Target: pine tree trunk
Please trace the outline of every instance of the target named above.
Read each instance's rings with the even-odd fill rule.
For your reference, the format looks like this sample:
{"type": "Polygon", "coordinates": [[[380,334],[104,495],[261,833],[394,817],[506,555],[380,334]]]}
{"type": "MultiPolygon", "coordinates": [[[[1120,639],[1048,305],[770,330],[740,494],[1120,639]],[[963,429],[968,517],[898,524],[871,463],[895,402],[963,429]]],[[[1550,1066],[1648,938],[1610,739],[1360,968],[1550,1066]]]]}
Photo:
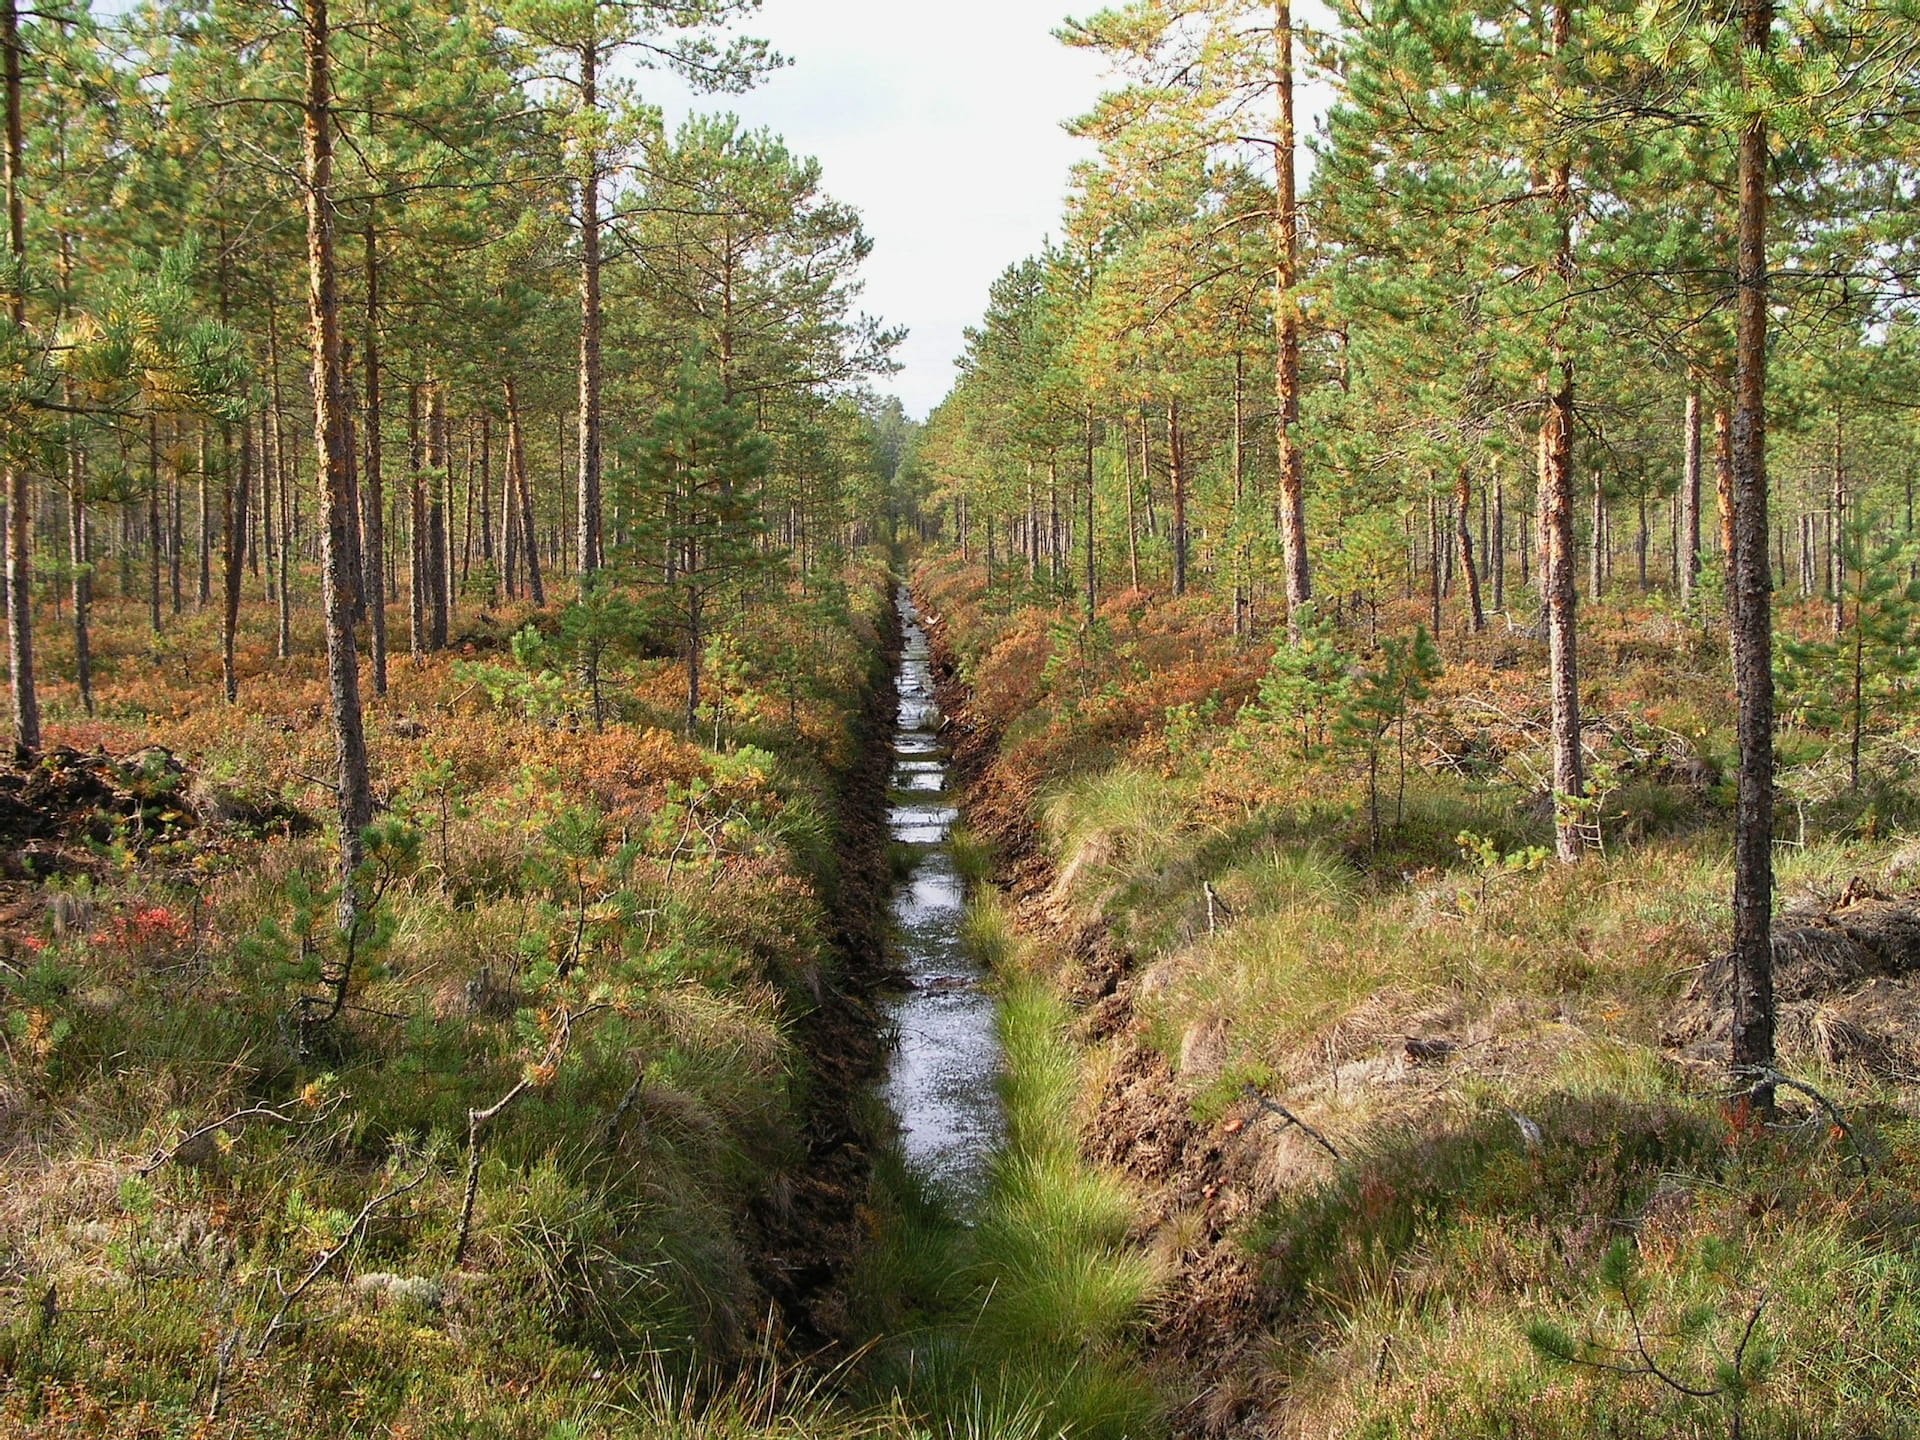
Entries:
{"type": "Polygon", "coordinates": [[[1700,391],[1697,384],[1689,389],[1686,400],[1683,473],[1680,492],[1679,581],[1683,608],[1692,606],[1700,567],[1700,531],[1702,444],[1702,412],[1700,391]]]}
{"type": "Polygon", "coordinates": [[[72,444],[69,453],[69,541],[72,564],[71,590],[75,652],[75,678],[83,708],[90,717],[94,712],[90,620],[92,585],[90,565],[90,530],[86,488],[85,452],[79,444],[72,444]]]}
{"type": "Polygon", "coordinates": [[[1091,627],[1097,612],[1097,574],[1095,532],[1096,477],[1095,454],[1095,423],[1092,405],[1088,402],[1083,413],[1084,433],[1083,437],[1085,496],[1085,598],[1087,623],[1091,627]]]}
{"type": "MultiPolygon", "coordinates": [[[[7,508],[7,611],[9,623],[9,655],[16,750],[24,757],[38,752],[42,740],[32,650],[31,579],[32,493],[26,465],[11,461],[3,469],[7,508]]],[[[24,243],[22,46],[16,0],[0,0],[0,64],[4,64],[5,116],[5,176],[9,253],[15,282],[8,286],[9,314],[16,328],[25,326],[24,243]]]]}
{"type": "Polygon", "coordinates": [[[161,522],[160,489],[159,433],[157,416],[149,414],[147,427],[148,457],[147,517],[149,573],[149,619],[151,632],[158,637],[162,629],[161,573],[163,528],[161,522]]]}
{"type": "Polygon", "coordinates": [[[198,546],[198,585],[196,595],[197,608],[204,609],[212,602],[212,575],[213,524],[209,490],[212,466],[209,424],[203,420],[198,427],[198,473],[197,496],[198,546]]]}
{"type": "Polygon", "coordinates": [[[1463,463],[1458,472],[1456,483],[1456,505],[1460,568],[1467,586],[1472,631],[1477,634],[1485,631],[1485,620],[1479,576],[1475,561],[1474,543],[1470,525],[1471,491],[1470,470],[1463,463]]]}
{"type": "Polygon", "coordinates": [[[224,562],[224,603],[222,633],[222,664],[225,695],[229,705],[237,702],[238,684],[235,660],[235,645],[245,571],[247,523],[253,455],[250,426],[243,424],[240,429],[240,446],[237,477],[226,486],[224,492],[225,549],[224,562]]]}
{"type": "Polygon", "coordinates": [[[1232,610],[1234,635],[1238,638],[1247,637],[1251,628],[1250,559],[1242,527],[1246,493],[1245,416],[1244,393],[1244,355],[1236,351],[1232,402],[1231,441],[1231,470],[1233,481],[1233,512],[1227,535],[1241,534],[1242,538],[1233,556],[1232,610]]]}
{"type": "Polygon", "coordinates": [[[1503,479],[1496,478],[1494,489],[1491,539],[1489,551],[1494,611],[1503,613],[1505,609],[1506,529],[1506,516],[1503,479]]]}
{"type": "Polygon", "coordinates": [[[505,595],[510,600],[519,598],[518,574],[521,543],[521,529],[518,519],[513,484],[514,469],[510,456],[503,468],[501,499],[501,542],[502,576],[505,595]]]}
{"type": "Polygon", "coordinates": [[[1123,413],[1122,422],[1121,447],[1126,488],[1126,517],[1130,589],[1136,593],[1140,588],[1140,580],[1135,485],[1132,463],[1131,440],[1123,413]]]}
{"type": "MultiPolygon", "coordinates": [[[[1437,644],[1442,634],[1442,608],[1443,592],[1442,569],[1445,547],[1442,543],[1438,495],[1429,492],[1427,510],[1428,532],[1429,628],[1437,644]]],[[[1428,479],[1430,485],[1434,477],[1429,473],[1428,479]]]]}
{"type": "Polygon", "coordinates": [[[1141,418],[1141,459],[1146,521],[1146,533],[1149,538],[1155,538],[1159,534],[1154,496],[1153,479],[1151,460],[1151,423],[1143,407],[1141,418]]]}
{"type": "Polygon", "coordinates": [[[450,576],[449,606],[457,606],[457,598],[461,590],[469,583],[476,538],[474,518],[476,481],[479,462],[474,423],[470,417],[465,427],[467,434],[467,475],[463,501],[463,535],[457,576],[450,576]]]}
{"type": "MultiPolygon", "coordinates": [[[[177,453],[169,468],[169,507],[168,552],[171,611],[177,618],[183,611],[183,568],[184,556],[183,499],[180,466],[177,453]]],[[[179,445],[180,438],[170,425],[170,439],[179,445]]]]}
{"type": "Polygon", "coordinates": [[[260,501],[254,508],[260,522],[258,535],[252,549],[264,549],[265,571],[262,603],[272,603],[277,596],[279,568],[283,558],[277,548],[278,535],[275,515],[278,462],[277,419],[270,401],[259,412],[260,427],[259,444],[260,501]]]}
{"type": "Polygon", "coordinates": [[[380,347],[381,278],[376,219],[370,204],[362,232],[365,321],[363,340],[366,373],[364,438],[365,450],[363,588],[367,601],[369,628],[369,654],[374,694],[386,695],[388,684],[386,548],[382,396],[382,363],[380,347]]]}
{"type": "Polygon", "coordinates": [[[483,408],[480,415],[480,441],[479,484],[481,560],[487,571],[488,605],[493,607],[499,600],[499,574],[496,564],[496,552],[492,514],[491,427],[490,411],[483,408]]]}
{"type": "MultiPolygon", "coordinates": [[[[582,579],[601,567],[603,560],[601,544],[601,260],[599,155],[590,145],[581,186],[581,218],[578,482],[578,572],[582,579]]],[[[581,48],[581,93],[583,110],[591,116],[597,107],[598,44],[590,41],[581,48]]]]}
{"type": "Polygon", "coordinates": [[[1835,637],[1842,636],[1846,627],[1845,591],[1847,583],[1845,545],[1847,497],[1844,464],[1844,414],[1836,403],[1833,453],[1832,482],[1829,504],[1833,538],[1831,550],[1831,593],[1830,628],[1835,637]]]}
{"type": "Polygon", "coordinates": [[[449,589],[448,495],[451,473],[443,387],[435,381],[428,390],[427,443],[426,584],[429,615],[429,648],[434,651],[444,650],[448,645],[450,600],[449,589]]]}
{"type": "Polygon", "coordinates": [[[353,497],[353,506],[348,518],[347,575],[351,585],[355,626],[366,622],[367,610],[362,593],[365,573],[360,520],[362,504],[359,470],[355,396],[352,373],[352,346],[342,335],[340,364],[342,405],[340,421],[349,489],[353,497]]]}
{"type": "Polygon", "coordinates": [[[292,521],[294,494],[297,488],[297,462],[290,460],[282,420],[285,412],[282,395],[279,350],[277,336],[277,307],[270,289],[268,297],[269,381],[270,385],[269,408],[274,438],[275,487],[278,493],[279,517],[279,554],[277,654],[281,660],[290,658],[292,647],[291,619],[293,572],[299,561],[297,531],[292,521]]]}
{"type": "Polygon", "coordinates": [[[509,376],[505,382],[505,395],[509,424],[509,462],[510,480],[516,492],[520,511],[523,546],[522,554],[529,593],[537,607],[546,604],[537,550],[537,535],[533,504],[525,460],[523,431],[515,381],[509,376]]]}
{"type": "Polygon", "coordinates": [[[1590,596],[1596,602],[1605,589],[1606,526],[1607,518],[1602,477],[1597,471],[1593,476],[1592,499],[1592,525],[1590,551],[1590,596]]]}
{"type": "Polygon", "coordinates": [[[1649,587],[1648,563],[1650,538],[1647,497],[1643,491],[1637,498],[1637,515],[1636,550],[1637,582],[1640,592],[1645,593],[1649,587]]]}
{"type": "Polygon", "coordinates": [[[1293,612],[1309,600],[1311,592],[1307,547],[1303,469],[1297,438],[1299,415],[1300,312],[1294,292],[1298,265],[1298,209],[1296,192],[1294,42],[1290,0],[1276,0],[1274,22],[1276,65],[1275,88],[1279,112],[1275,140],[1275,226],[1276,278],[1273,304],[1276,342],[1277,461],[1281,539],[1289,631],[1297,637],[1299,623],[1293,612]]]}
{"type": "Polygon", "coordinates": [[[1572,442],[1574,387],[1572,361],[1563,356],[1557,363],[1557,384],[1546,397],[1546,413],[1540,433],[1540,501],[1543,541],[1539,567],[1547,609],[1550,656],[1555,805],[1556,853],[1563,863],[1579,859],[1584,843],[1567,801],[1582,798],[1584,789],[1577,659],[1577,607],[1572,442]]]}
{"type": "Polygon", "coordinates": [[[1188,555],[1187,502],[1187,485],[1184,446],[1178,402],[1169,400],[1167,409],[1168,462],[1172,504],[1173,595],[1180,598],[1186,594],[1188,555]]]}
{"type": "MultiPolygon", "coordinates": [[[[349,486],[341,420],[343,406],[334,239],[328,0],[302,0],[306,88],[303,127],[315,448],[323,498],[322,577],[330,698],[336,752],[341,928],[351,935],[357,930],[360,913],[358,871],[363,853],[361,831],[372,819],[372,800],[353,631],[352,578],[347,572],[348,540],[354,496],[349,486]]],[[[337,991],[336,1012],[345,995],[345,976],[337,991]]]]}
{"type": "Polygon", "coordinates": [[[425,498],[424,455],[420,408],[420,386],[409,385],[408,426],[410,473],[408,492],[409,602],[409,654],[416,663],[424,656],[429,644],[429,619],[428,578],[431,560],[427,528],[427,510],[425,498]]]}
{"type": "MultiPolygon", "coordinates": [[[[1768,145],[1765,119],[1758,114],[1744,127],[1739,140],[1736,287],[1736,350],[1731,439],[1736,545],[1731,571],[1734,673],[1738,698],[1739,761],[1733,896],[1734,1012],[1731,1059],[1737,1073],[1753,1084],[1753,1105],[1762,1112],[1772,1107],[1772,1086],[1765,1078],[1775,1062],[1775,1035],[1771,936],[1774,791],[1771,580],[1767,562],[1768,490],[1766,455],[1767,230],[1769,201],[1768,145]]],[[[1742,51],[1756,62],[1771,49],[1772,0],[1741,0],[1742,51]]]]}

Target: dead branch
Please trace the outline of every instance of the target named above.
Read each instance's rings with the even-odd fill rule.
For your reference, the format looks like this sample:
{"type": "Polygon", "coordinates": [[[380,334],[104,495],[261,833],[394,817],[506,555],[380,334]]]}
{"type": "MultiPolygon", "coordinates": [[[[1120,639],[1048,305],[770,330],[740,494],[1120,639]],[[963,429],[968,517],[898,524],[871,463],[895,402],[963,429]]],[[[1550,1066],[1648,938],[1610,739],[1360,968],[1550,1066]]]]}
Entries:
{"type": "Polygon", "coordinates": [[[380,1208],[419,1187],[433,1171],[429,1165],[407,1184],[393,1186],[372,1197],[354,1218],[340,1241],[323,1255],[291,1290],[283,1292],[282,1302],[268,1322],[253,1351],[254,1359],[263,1355],[292,1307],[312,1284],[356,1241],[369,1221],[380,1208]]]}
{"type": "Polygon", "coordinates": [[[257,1117],[265,1117],[286,1125],[316,1124],[325,1117],[330,1111],[303,1118],[284,1114],[268,1106],[260,1105],[239,1110],[192,1131],[171,1146],[157,1151],[135,1173],[143,1178],[187,1152],[189,1163],[193,1163],[193,1151],[199,1142],[238,1122],[257,1117]]]}
{"type": "Polygon", "coordinates": [[[1344,1158],[1336,1146],[1323,1134],[1308,1124],[1286,1107],[1269,1098],[1248,1082],[1243,1088],[1246,1094],[1262,1109],[1279,1117],[1288,1125],[1296,1127],[1329,1153],[1336,1161],[1344,1158]]]}
{"type": "Polygon", "coordinates": [[[1729,1099],[1759,1102],[1773,1089],[1783,1088],[1797,1092],[1809,1098],[1825,1115],[1831,1127],[1845,1139],[1863,1178],[1867,1175],[1869,1167],[1866,1155],[1852,1126],[1836,1102],[1811,1085],[1771,1068],[1745,1071],[1752,1080],[1750,1085],[1732,1095],[1729,1099]]]}
{"type": "Polygon", "coordinates": [[[592,1005],[578,1012],[562,1011],[545,1055],[539,1065],[524,1071],[518,1081],[489,1107],[468,1110],[467,1164],[461,1212],[451,1264],[455,1268],[464,1260],[469,1241],[478,1188],[481,1158],[480,1141],[482,1129],[521,1095],[537,1083],[544,1083],[563,1057],[569,1041],[572,1023],[605,1005],[592,1005]]]}

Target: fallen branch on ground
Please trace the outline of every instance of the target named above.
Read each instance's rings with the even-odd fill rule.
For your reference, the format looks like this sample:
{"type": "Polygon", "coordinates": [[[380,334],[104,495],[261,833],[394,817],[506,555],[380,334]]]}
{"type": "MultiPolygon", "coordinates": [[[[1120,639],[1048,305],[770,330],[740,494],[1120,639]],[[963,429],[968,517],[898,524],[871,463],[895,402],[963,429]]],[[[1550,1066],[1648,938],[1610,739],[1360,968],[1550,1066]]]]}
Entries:
{"type": "Polygon", "coordinates": [[[258,1358],[264,1354],[291,1308],[311,1285],[356,1241],[369,1221],[380,1208],[419,1187],[433,1171],[429,1165],[407,1184],[394,1186],[372,1197],[350,1223],[341,1240],[318,1260],[292,1290],[283,1292],[282,1303],[269,1320],[253,1351],[254,1358],[258,1358]]]}
{"type": "Polygon", "coordinates": [[[1243,1087],[1246,1094],[1262,1109],[1279,1117],[1289,1125],[1299,1129],[1337,1160],[1343,1159],[1341,1152],[1327,1137],[1301,1119],[1289,1109],[1266,1096],[1250,1083],[1243,1087]]]}

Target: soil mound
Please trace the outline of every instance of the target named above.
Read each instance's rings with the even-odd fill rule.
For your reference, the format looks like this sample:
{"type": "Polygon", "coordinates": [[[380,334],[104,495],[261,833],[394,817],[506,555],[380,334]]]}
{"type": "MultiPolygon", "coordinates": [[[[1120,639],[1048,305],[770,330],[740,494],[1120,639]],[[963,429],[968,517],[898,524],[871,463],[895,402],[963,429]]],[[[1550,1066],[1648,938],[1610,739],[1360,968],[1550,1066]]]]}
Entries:
{"type": "MultiPolygon", "coordinates": [[[[1774,982],[1780,1047],[1785,1053],[1815,1056],[1825,1064],[1858,1066],[1885,1078],[1909,1078],[1920,1071],[1920,901],[1891,899],[1853,881],[1829,907],[1808,917],[1785,917],[1773,934],[1774,982]]],[[[1730,1042],[1732,1003],[1731,955],[1722,954],[1703,967],[1673,1013],[1666,1038],[1670,1045],[1702,1058],[1723,1058],[1730,1042]]]]}
{"type": "Polygon", "coordinates": [[[210,823],[257,829],[283,826],[298,831],[313,827],[310,816],[276,801],[261,803],[243,801],[222,790],[223,804],[210,807],[203,798],[196,802],[193,776],[185,764],[164,747],[153,746],[122,756],[83,753],[67,747],[51,747],[32,766],[0,769],[0,868],[8,879],[33,879],[77,868],[87,854],[117,842],[141,852],[188,837],[210,823]]]}

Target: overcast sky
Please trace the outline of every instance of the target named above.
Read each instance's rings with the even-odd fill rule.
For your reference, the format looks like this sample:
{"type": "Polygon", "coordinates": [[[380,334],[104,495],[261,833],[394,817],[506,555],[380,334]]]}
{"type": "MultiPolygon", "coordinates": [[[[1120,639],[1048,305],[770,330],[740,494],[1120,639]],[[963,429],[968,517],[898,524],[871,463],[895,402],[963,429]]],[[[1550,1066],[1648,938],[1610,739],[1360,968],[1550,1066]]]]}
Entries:
{"type": "MultiPolygon", "coordinates": [[[[1058,224],[1071,164],[1091,151],[1063,131],[1061,122],[1088,109],[1102,88],[1100,60],[1057,43],[1049,32],[1072,7],[1069,0],[766,0],[761,15],[745,31],[769,38],[793,63],[749,94],[699,100],[700,109],[733,111],[784,136],[792,150],[821,158],[827,192],[860,208],[876,249],[866,268],[864,309],[911,331],[897,355],[904,368],[876,387],[899,394],[911,413],[922,417],[950,387],[965,327],[979,320],[991,282],[1004,268],[1038,249],[1058,224]]],[[[662,76],[648,75],[642,89],[676,124],[690,102],[662,76]]]]}

